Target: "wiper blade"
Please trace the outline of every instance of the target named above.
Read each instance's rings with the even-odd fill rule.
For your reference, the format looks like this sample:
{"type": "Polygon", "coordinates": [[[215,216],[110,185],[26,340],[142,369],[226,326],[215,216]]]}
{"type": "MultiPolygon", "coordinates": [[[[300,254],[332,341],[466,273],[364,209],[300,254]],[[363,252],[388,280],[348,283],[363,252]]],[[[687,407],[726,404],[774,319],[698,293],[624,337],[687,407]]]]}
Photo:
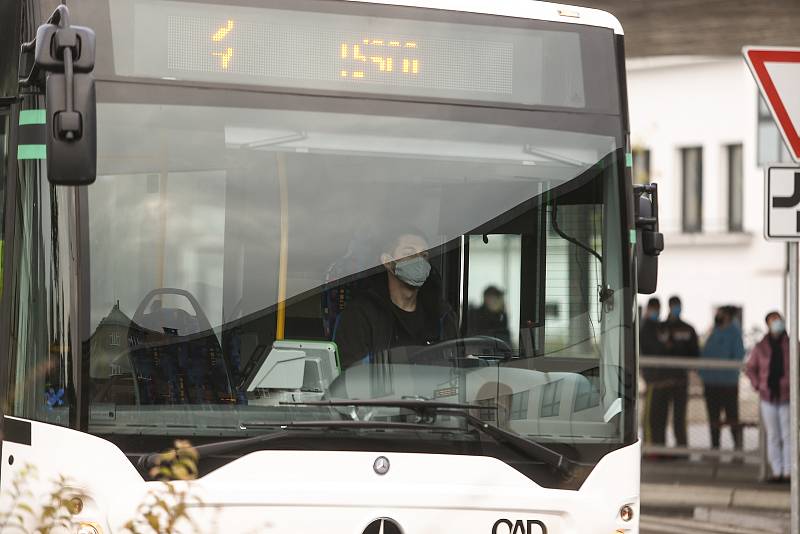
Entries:
{"type": "Polygon", "coordinates": [[[281,404],[304,406],[388,407],[396,407],[409,409],[414,411],[421,416],[433,414],[457,415],[463,417],[471,427],[501,443],[508,445],[525,455],[546,463],[564,476],[572,476],[580,464],[571,460],[562,454],[540,443],[530,440],[486,422],[472,415],[464,410],[477,409],[482,410],[493,409],[498,407],[473,404],[461,404],[417,399],[357,400],[336,400],[311,401],[281,404]]]}
{"type": "MultiPolygon", "coordinates": [[[[436,425],[400,422],[375,421],[334,420],[329,421],[315,420],[311,421],[283,422],[260,426],[273,426],[277,429],[247,438],[219,441],[193,447],[199,458],[227,454],[257,446],[276,440],[298,436],[297,430],[308,429],[345,429],[400,430],[451,431],[455,429],[441,427],[436,425]]],[[[169,454],[168,450],[166,453],[160,452],[146,453],[140,456],[137,465],[140,470],[144,472],[157,465],[160,458],[165,454],[169,454]]]]}
{"type": "Polygon", "coordinates": [[[580,464],[571,460],[564,455],[540,443],[524,438],[517,434],[497,427],[467,413],[462,413],[468,423],[474,428],[500,442],[508,445],[528,456],[543,461],[565,476],[572,476],[575,470],[580,464]]]}
{"type": "Polygon", "coordinates": [[[482,409],[497,409],[497,406],[487,406],[475,404],[469,404],[445,402],[441,401],[431,401],[419,399],[394,399],[378,400],[374,399],[364,400],[349,400],[331,399],[327,400],[298,402],[281,402],[280,405],[305,406],[357,407],[393,407],[410,409],[418,413],[429,411],[442,412],[453,410],[482,409]]]}

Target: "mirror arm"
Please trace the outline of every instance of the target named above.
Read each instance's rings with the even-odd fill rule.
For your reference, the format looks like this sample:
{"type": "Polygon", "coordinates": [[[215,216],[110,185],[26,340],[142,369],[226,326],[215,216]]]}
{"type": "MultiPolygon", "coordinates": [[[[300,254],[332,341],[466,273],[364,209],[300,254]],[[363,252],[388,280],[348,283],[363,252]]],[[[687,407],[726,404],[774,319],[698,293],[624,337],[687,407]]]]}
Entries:
{"type": "Polygon", "coordinates": [[[56,132],[58,136],[68,141],[73,141],[81,136],[81,124],[82,118],[80,113],[74,110],[74,60],[78,55],[79,38],[76,31],[69,25],[69,11],[66,5],[61,4],[57,7],[50,18],[50,23],[58,26],[53,39],[56,57],[62,56],[65,81],[65,110],[55,114],[56,124],[56,132]]]}
{"type": "Polygon", "coordinates": [[[49,18],[47,22],[49,24],[53,24],[57,25],[62,28],[69,27],[69,11],[66,5],[63,3],[58,5],[49,18]]]}
{"type": "Polygon", "coordinates": [[[43,79],[35,62],[34,57],[36,42],[35,38],[31,41],[22,43],[20,48],[18,72],[20,73],[17,84],[21,87],[41,86],[43,79]],[[22,75],[23,71],[26,74],[22,75]]]}

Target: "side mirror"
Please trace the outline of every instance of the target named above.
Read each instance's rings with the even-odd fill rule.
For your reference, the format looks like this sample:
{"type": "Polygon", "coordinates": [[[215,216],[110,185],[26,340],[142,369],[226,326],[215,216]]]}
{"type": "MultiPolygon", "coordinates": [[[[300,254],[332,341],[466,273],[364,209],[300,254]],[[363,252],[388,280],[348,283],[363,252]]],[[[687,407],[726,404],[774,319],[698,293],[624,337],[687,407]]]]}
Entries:
{"type": "Polygon", "coordinates": [[[634,186],[634,199],[636,232],[638,293],[643,294],[651,294],[656,291],[658,276],[658,257],[664,249],[664,241],[663,234],[659,232],[658,193],[656,184],[634,186]]]}
{"type": "Polygon", "coordinates": [[[95,34],[90,28],[69,25],[69,9],[64,5],[59,5],[47,22],[38,28],[35,41],[22,45],[20,64],[30,65],[25,78],[20,80],[20,84],[45,88],[46,106],[46,152],[48,178],[51,183],[61,185],[88,185],[96,180],[96,101],[93,72],[95,57],[95,34]]]}
{"type": "Polygon", "coordinates": [[[59,185],[88,185],[96,180],[96,128],[95,105],[96,101],[94,79],[88,74],[75,75],[72,80],[72,91],[67,90],[69,83],[68,78],[63,74],[49,73],[46,79],[47,132],[46,137],[47,163],[48,178],[51,183],[59,185]],[[72,106],[67,103],[67,95],[72,94],[72,106]]]}

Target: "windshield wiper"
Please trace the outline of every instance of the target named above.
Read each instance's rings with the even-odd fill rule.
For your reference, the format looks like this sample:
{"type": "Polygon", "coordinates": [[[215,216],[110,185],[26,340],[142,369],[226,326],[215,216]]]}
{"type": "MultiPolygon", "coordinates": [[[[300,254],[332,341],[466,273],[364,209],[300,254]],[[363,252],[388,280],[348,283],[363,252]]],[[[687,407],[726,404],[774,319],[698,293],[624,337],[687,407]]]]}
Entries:
{"type": "Polygon", "coordinates": [[[319,406],[342,407],[390,407],[405,408],[413,411],[420,415],[424,415],[428,413],[443,413],[455,410],[484,409],[497,410],[496,406],[489,406],[474,404],[463,404],[439,401],[431,401],[414,397],[416,398],[411,398],[376,400],[372,399],[368,400],[340,400],[336,399],[313,401],[285,402],[281,402],[280,405],[301,406],[319,406]]]}
{"type": "MultiPolygon", "coordinates": [[[[433,414],[457,415],[463,417],[468,425],[498,442],[513,448],[530,458],[534,458],[547,464],[566,477],[572,476],[581,465],[549,447],[488,423],[472,415],[464,410],[475,409],[497,409],[497,407],[472,404],[462,404],[415,399],[373,400],[331,400],[311,401],[281,404],[304,406],[340,406],[363,407],[397,407],[412,410],[422,419],[433,414]]],[[[355,423],[368,421],[352,421],[355,423]]]]}
{"type": "MultiPolygon", "coordinates": [[[[272,441],[302,435],[296,431],[306,429],[337,429],[398,430],[451,431],[456,429],[446,428],[430,424],[382,421],[365,421],[343,420],[319,421],[314,420],[310,421],[282,422],[266,425],[258,425],[259,427],[268,426],[273,426],[277,429],[247,438],[220,441],[199,445],[194,447],[199,459],[207,457],[233,453],[237,451],[259,446],[272,441]]],[[[144,473],[158,464],[160,458],[171,451],[146,453],[140,456],[136,466],[144,473]]]]}
{"type": "MultiPolygon", "coordinates": [[[[540,443],[535,442],[481,420],[466,411],[472,409],[497,409],[497,407],[472,404],[463,404],[413,399],[399,399],[395,400],[332,400],[280,403],[284,405],[307,406],[353,407],[394,407],[412,410],[424,421],[429,420],[432,415],[453,415],[463,417],[469,426],[490,437],[496,441],[512,448],[526,456],[544,462],[566,478],[573,476],[582,465],[569,459],[562,454],[540,443]]],[[[194,447],[199,458],[222,455],[259,446],[275,440],[298,436],[298,430],[309,429],[339,429],[398,430],[452,432],[460,429],[449,427],[444,427],[431,423],[417,423],[365,420],[313,420],[309,421],[284,422],[267,425],[278,427],[275,430],[251,437],[210,443],[194,447]]],[[[163,453],[156,452],[142,455],[139,459],[138,466],[143,473],[157,464],[163,453]]]]}

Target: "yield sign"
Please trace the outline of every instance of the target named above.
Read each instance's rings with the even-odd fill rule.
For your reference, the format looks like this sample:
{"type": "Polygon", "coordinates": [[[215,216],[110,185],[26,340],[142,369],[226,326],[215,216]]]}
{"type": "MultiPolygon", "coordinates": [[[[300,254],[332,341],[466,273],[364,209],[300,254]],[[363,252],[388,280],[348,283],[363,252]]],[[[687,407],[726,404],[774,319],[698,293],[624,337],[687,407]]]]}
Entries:
{"type": "Polygon", "coordinates": [[[777,124],[794,161],[800,163],[800,98],[800,48],[766,47],[744,47],[743,52],[745,59],[772,114],[773,118],[777,124]]]}

